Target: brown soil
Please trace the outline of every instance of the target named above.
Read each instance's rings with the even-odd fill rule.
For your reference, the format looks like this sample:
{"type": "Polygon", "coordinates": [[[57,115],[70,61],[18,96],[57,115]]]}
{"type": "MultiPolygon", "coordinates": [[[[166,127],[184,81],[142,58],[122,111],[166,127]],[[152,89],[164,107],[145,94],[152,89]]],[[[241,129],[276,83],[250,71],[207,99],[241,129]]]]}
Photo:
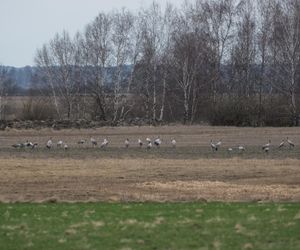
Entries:
{"type": "Polygon", "coordinates": [[[179,146],[205,146],[209,145],[211,138],[215,141],[222,140],[224,146],[232,146],[241,144],[247,146],[259,146],[266,143],[271,139],[273,145],[279,145],[282,139],[289,137],[296,145],[300,145],[300,128],[295,127],[287,128],[249,128],[223,127],[201,126],[181,126],[137,127],[106,127],[95,129],[79,129],[57,130],[50,129],[30,130],[21,130],[9,129],[5,131],[0,131],[0,140],[1,138],[0,148],[9,147],[13,144],[19,142],[29,140],[37,142],[41,145],[45,145],[50,136],[55,141],[62,140],[75,147],[79,145],[75,143],[80,139],[90,139],[91,136],[98,140],[103,140],[104,136],[108,138],[110,142],[110,146],[115,147],[123,146],[125,138],[129,138],[131,142],[135,143],[139,137],[143,140],[147,137],[153,138],[159,136],[163,139],[163,146],[169,145],[171,138],[176,138],[179,146]]]}
{"type": "Polygon", "coordinates": [[[300,159],[299,155],[300,135],[300,128],[246,128],[224,127],[194,126],[166,126],[164,127],[125,127],[82,130],[77,129],[56,131],[50,129],[34,130],[9,130],[0,132],[0,201],[5,202],[28,201],[32,202],[83,201],[194,201],[300,201],[300,159]],[[128,138],[136,144],[131,146],[137,148],[136,142],[138,138],[155,137],[162,136],[164,149],[148,158],[149,152],[145,148],[142,154],[136,149],[131,149],[125,153],[124,140],[128,138]],[[110,140],[109,146],[112,150],[106,153],[93,149],[88,145],[81,149],[77,141],[84,138],[88,140],[92,136],[99,141],[106,137],[110,140]],[[70,149],[67,154],[57,149],[51,152],[44,149],[45,143],[50,136],[55,141],[62,140],[68,143],[70,149]],[[14,150],[10,145],[27,140],[39,143],[39,151],[14,150]],[[225,147],[241,145],[254,148],[250,154],[247,150],[243,155],[236,153],[228,157],[225,147]],[[287,137],[291,138],[296,145],[294,150],[285,149],[281,151],[275,148],[282,139],[287,137]],[[211,139],[216,140],[222,139],[223,143],[221,152],[214,154],[210,151],[209,144],[211,139]],[[268,155],[261,151],[261,145],[267,142],[270,138],[274,147],[268,155]],[[171,138],[177,138],[177,150],[170,153],[168,149],[171,138]],[[223,154],[224,158],[216,159],[219,154],[223,154]],[[167,152],[169,157],[163,157],[167,152]]]}
{"type": "Polygon", "coordinates": [[[70,202],[81,201],[85,202],[104,201],[226,201],[300,201],[300,159],[281,159],[277,160],[263,159],[242,159],[238,158],[222,159],[173,160],[169,159],[96,159],[92,160],[68,159],[9,159],[2,158],[0,165],[1,172],[0,179],[0,201],[7,202],[25,201],[32,202],[51,202],[66,201],[70,202]]]}

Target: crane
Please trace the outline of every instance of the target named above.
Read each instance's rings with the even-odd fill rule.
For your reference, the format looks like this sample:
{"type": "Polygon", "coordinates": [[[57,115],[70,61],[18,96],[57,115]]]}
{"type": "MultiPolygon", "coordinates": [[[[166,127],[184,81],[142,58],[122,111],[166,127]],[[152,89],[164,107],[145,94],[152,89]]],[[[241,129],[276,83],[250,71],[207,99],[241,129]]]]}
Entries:
{"type": "Polygon", "coordinates": [[[285,142],[284,138],[279,145],[278,148],[280,148],[284,147],[285,143],[285,142]]]}
{"type": "Polygon", "coordinates": [[[265,148],[270,148],[271,142],[271,140],[268,140],[270,141],[266,144],[262,146],[262,150],[265,150],[265,148]]]}
{"type": "Polygon", "coordinates": [[[51,137],[47,142],[46,145],[47,148],[50,149],[52,148],[53,144],[51,137]]]}
{"type": "Polygon", "coordinates": [[[160,146],[162,142],[160,138],[161,137],[156,138],[154,141],[154,146],[155,144],[158,148],[160,146]]]}
{"type": "Polygon", "coordinates": [[[92,137],[91,136],[90,140],[93,146],[93,147],[97,146],[97,141],[92,137]]]}
{"type": "Polygon", "coordinates": [[[64,144],[62,140],[61,140],[57,142],[57,147],[62,147],[63,143],[64,144]]]}
{"type": "Polygon", "coordinates": [[[99,147],[103,148],[108,146],[109,141],[105,138],[101,144],[101,146],[99,147]]]}
{"type": "Polygon", "coordinates": [[[295,147],[295,145],[287,136],[287,141],[289,145],[289,147],[290,149],[295,147]]]}
{"type": "Polygon", "coordinates": [[[218,147],[214,144],[212,140],[211,140],[210,144],[212,151],[217,151],[218,149],[218,147]]]}
{"type": "Polygon", "coordinates": [[[171,141],[171,143],[174,149],[176,147],[176,143],[177,143],[175,139],[173,138],[171,141]]]}
{"type": "Polygon", "coordinates": [[[143,146],[143,143],[141,139],[139,137],[138,142],[138,144],[140,148],[143,146]]]}

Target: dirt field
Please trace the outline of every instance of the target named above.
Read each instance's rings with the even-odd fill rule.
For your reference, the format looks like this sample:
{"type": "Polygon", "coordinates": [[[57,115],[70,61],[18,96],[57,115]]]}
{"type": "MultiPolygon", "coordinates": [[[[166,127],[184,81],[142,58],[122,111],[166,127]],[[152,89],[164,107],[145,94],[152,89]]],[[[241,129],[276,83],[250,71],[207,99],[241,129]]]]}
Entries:
{"type": "Polygon", "coordinates": [[[104,136],[108,138],[112,147],[122,147],[125,139],[128,138],[135,144],[138,138],[145,140],[146,136],[153,138],[159,136],[163,139],[163,146],[169,146],[169,142],[171,138],[175,138],[178,142],[178,146],[207,146],[212,138],[215,141],[222,139],[224,147],[242,144],[246,146],[258,146],[267,143],[270,138],[274,145],[278,145],[281,141],[287,137],[293,140],[295,144],[300,145],[300,128],[295,127],[287,128],[247,128],[225,127],[199,126],[163,126],[161,127],[106,127],[97,129],[83,130],[78,129],[62,130],[43,129],[39,130],[14,130],[0,131],[1,142],[0,147],[9,147],[14,143],[21,141],[29,140],[37,142],[44,146],[50,136],[55,141],[62,140],[75,147],[78,139],[88,139],[92,136],[99,140],[103,140],[104,136]]]}
{"type": "Polygon", "coordinates": [[[250,128],[183,126],[169,127],[156,127],[107,128],[92,130],[79,130],[57,131],[48,130],[4,131],[0,133],[1,142],[0,155],[0,201],[5,202],[28,201],[32,202],[57,201],[177,201],[300,201],[300,149],[300,128],[250,128]],[[159,136],[163,139],[162,148],[148,150],[144,148],[140,149],[136,146],[136,141],[139,137],[144,140],[148,136],[152,138],[159,136]],[[80,139],[88,139],[92,136],[100,142],[106,136],[110,142],[108,149],[93,148],[89,145],[79,146],[76,142],[80,139]],[[70,150],[55,149],[47,150],[43,147],[50,136],[54,141],[62,140],[68,143],[70,150]],[[12,149],[11,144],[28,140],[38,142],[40,147],[36,150],[24,149],[12,149]],[[287,137],[291,138],[297,146],[293,149],[285,148],[278,150],[277,146],[281,140],[287,137]],[[213,153],[208,146],[211,139],[216,141],[222,139],[223,143],[220,151],[213,153]],[[243,145],[247,148],[244,153],[235,151],[229,155],[226,148],[243,145]],[[268,154],[262,152],[261,145],[266,143],[270,138],[273,146],[268,154]],[[177,141],[177,149],[171,148],[169,141],[174,137],[177,141]],[[124,141],[128,137],[132,143],[129,149],[124,149],[124,141]]]}

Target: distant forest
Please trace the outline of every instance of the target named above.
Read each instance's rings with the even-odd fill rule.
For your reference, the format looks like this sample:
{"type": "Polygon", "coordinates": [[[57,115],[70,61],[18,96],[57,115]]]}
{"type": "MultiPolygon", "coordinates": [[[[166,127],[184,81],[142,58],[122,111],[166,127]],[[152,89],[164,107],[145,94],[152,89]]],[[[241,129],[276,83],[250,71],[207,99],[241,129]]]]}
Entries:
{"type": "Polygon", "coordinates": [[[15,118],[37,120],[41,119],[74,120],[82,119],[102,121],[112,125],[118,125],[138,119],[142,120],[147,124],[164,124],[173,122],[186,124],[205,123],[216,125],[257,126],[300,126],[300,0],[266,0],[262,1],[232,0],[188,0],[180,9],[168,4],[164,9],[156,2],[134,13],[124,9],[107,13],[101,12],[83,30],[72,37],[67,31],[55,35],[52,39],[37,50],[35,57],[35,66],[18,69],[4,66],[0,67],[0,120],[7,119],[12,101],[7,101],[9,96],[27,96],[25,103],[21,105],[23,116],[15,118]]]}

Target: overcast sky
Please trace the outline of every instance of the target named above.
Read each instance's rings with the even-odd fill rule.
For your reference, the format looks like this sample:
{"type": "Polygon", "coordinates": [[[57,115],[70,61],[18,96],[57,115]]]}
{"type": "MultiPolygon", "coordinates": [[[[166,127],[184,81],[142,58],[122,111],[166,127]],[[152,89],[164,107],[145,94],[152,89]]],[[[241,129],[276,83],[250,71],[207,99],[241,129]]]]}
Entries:
{"type": "MultiPolygon", "coordinates": [[[[104,11],[108,12],[114,9],[118,9],[125,7],[131,10],[136,10],[140,8],[149,6],[153,0],[0,0],[0,64],[10,66],[21,67],[34,64],[34,57],[36,49],[40,47],[54,37],[56,32],[60,32],[65,29],[74,35],[76,31],[82,31],[86,24],[90,22],[100,11],[104,11]]],[[[157,2],[164,4],[169,2],[179,7],[183,0],[161,0],[157,2]]]]}

